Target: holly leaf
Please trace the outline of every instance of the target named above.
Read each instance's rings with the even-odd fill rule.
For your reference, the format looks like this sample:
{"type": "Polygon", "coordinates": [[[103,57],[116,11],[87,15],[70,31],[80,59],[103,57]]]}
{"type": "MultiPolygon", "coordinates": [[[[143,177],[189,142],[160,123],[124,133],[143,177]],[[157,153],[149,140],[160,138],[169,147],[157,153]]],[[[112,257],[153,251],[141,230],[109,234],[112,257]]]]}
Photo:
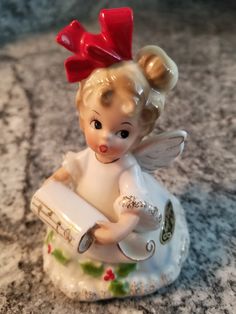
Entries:
{"type": "Polygon", "coordinates": [[[128,294],[129,290],[129,283],[127,282],[123,282],[119,280],[115,279],[115,280],[111,282],[108,289],[111,291],[114,296],[124,296],[128,294]]]}
{"type": "Polygon", "coordinates": [[[125,263],[123,264],[119,264],[119,265],[115,270],[116,275],[119,277],[124,278],[128,276],[129,274],[130,273],[136,270],[137,264],[135,263],[125,263]]]}
{"type": "Polygon", "coordinates": [[[104,268],[103,264],[102,264],[98,266],[95,264],[91,262],[83,262],[85,263],[80,263],[81,269],[82,267],[83,272],[93,277],[99,277],[103,274],[104,270],[104,268]]]}
{"type": "Polygon", "coordinates": [[[69,258],[64,255],[62,251],[63,250],[58,249],[54,249],[51,254],[55,257],[57,261],[64,265],[65,265],[69,262],[69,258]]]}
{"type": "Polygon", "coordinates": [[[53,230],[50,230],[47,235],[45,240],[45,244],[47,244],[47,245],[52,242],[54,235],[54,234],[53,230]]]}

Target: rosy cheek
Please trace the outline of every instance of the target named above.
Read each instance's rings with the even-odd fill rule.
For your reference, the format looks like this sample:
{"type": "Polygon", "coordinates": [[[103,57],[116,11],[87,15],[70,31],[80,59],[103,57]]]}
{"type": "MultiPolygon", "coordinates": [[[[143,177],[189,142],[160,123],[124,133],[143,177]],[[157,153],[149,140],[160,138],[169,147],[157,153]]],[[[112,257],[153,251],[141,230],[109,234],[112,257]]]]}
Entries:
{"type": "Polygon", "coordinates": [[[122,151],[123,150],[119,147],[114,147],[110,148],[110,151],[116,154],[120,154],[122,151]]]}
{"type": "Polygon", "coordinates": [[[121,142],[117,143],[115,146],[114,144],[113,151],[116,152],[118,154],[126,152],[128,147],[127,143],[123,142],[121,142]]]}
{"type": "Polygon", "coordinates": [[[94,134],[89,133],[91,132],[86,132],[86,141],[88,146],[93,147],[94,147],[95,143],[95,138],[94,134]]]}

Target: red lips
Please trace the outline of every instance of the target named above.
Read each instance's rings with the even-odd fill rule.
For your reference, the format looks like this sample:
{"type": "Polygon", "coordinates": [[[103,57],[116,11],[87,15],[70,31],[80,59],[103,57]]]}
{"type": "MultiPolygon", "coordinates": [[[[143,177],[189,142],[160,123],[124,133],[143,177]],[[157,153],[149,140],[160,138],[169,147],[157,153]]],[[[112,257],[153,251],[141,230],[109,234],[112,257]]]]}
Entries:
{"type": "Polygon", "coordinates": [[[99,146],[99,150],[102,154],[103,153],[107,152],[108,148],[106,145],[101,145],[99,146]]]}

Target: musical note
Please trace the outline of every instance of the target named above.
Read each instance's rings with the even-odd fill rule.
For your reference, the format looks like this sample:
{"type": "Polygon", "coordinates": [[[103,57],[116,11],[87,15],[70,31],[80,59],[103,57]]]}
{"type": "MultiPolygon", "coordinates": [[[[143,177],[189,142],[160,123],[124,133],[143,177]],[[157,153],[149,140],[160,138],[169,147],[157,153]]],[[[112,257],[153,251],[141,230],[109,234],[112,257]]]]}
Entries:
{"type": "Polygon", "coordinates": [[[64,230],[64,238],[70,243],[72,241],[71,230],[68,228],[64,230]]]}
{"type": "Polygon", "coordinates": [[[41,204],[37,206],[38,212],[39,217],[40,215],[40,213],[42,209],[42,205],[41,204]]]}

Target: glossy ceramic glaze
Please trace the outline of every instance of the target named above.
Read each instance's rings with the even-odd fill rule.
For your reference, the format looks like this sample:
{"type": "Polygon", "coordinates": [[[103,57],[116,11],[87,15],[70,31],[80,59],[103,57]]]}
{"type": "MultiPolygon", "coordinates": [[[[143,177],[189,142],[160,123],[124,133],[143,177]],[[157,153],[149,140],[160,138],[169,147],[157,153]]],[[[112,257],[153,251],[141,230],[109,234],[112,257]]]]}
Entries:
{"type": "Polygon", "coordinates": [[[147,46],[141,49],[133,61],[131,50],[133,23],[132,9],[127,8],[101,10],[100,16],[101,34],[88,33],[78,21],[74,21],[58,34],[56,41],[75,54],[66,60],[65,64],[68,80],[72,82],[80,82],[76,98],[76,104],[79,115],[81,129],[84,133],[88,148],[79,152],[69,152],[65,157],[62,165],[33,196],[31,208],[48,227],[43,253],[45,270],[55,285],[69,297],[74,299],[91,301],[115,297],[139,296],[151,293],[175,280],[187,255],[189,243],[189,237],[184,212],[178,200],[158,182],[153,177],[153,172],[159,167],[166,166],[182,153],[187,134],[181,130],[152,135],[156,121],[164,109],[166,93],[175,86],[178,78],[178,69],[174,62],[159,46],[147,46]]]}

